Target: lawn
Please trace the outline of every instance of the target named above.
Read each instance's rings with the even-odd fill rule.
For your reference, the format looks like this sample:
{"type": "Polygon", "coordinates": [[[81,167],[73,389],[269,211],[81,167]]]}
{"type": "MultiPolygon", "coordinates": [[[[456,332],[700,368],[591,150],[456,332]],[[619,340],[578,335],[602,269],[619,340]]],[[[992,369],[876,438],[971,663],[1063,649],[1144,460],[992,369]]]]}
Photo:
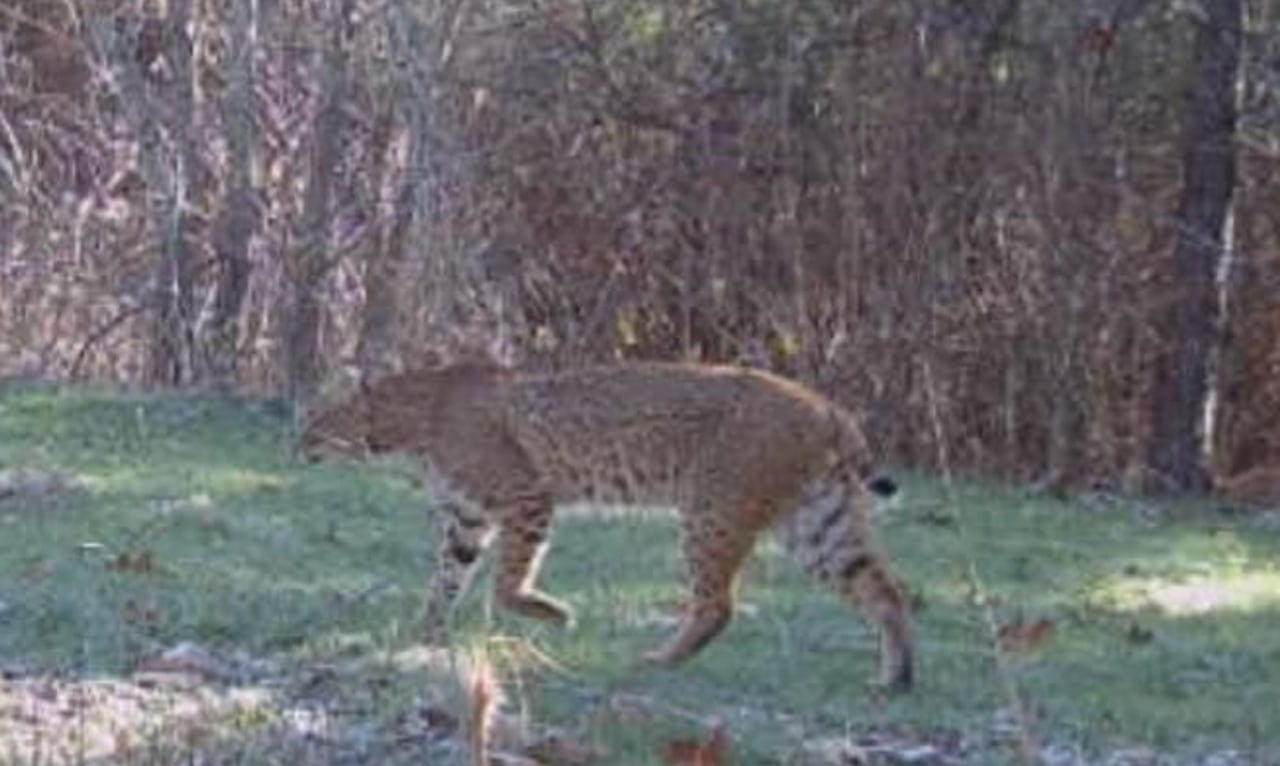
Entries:
{"type": "MultiPolygon", "coordinates": [[[[745,575],[740,617],[707,651],[677,670],[649,670],[633,660],[671,632],[681,591],[674,519],[668,511],[578,507],[561,513],[541,583],[576,606],[579,624],[568,633],[493,611],[483,581],[470,592],[459,615],[458,656],[492,669],[504,698],[496,746],[557,763],[666,764],[696,761],[679,744],[724,732],[728,749],[703,746],[704,761],[737,764],[850,764],[855,747],[874,763],[1024,763],[1028,752],[1051,764],[1280,764],[1280,516],[1201,503],[1163,503],[1101,494],[1061,502],[995,484],[960,483],[948,490],[932,477],[904,475],[901,499],[882,513],[883,535],[918,604],[919,684],[911,695],[884,698],[865,685],[874,672],[875,635],[831,595],[807,582],[771,540],[759,548],[745,575]]],[[[425,489],[404,460],[367,465],[301,465],[290,457],[291,416],[280,402],[6,383],[0,394],[0,763],[462,763],[465,688],[476,675],[414,645],[434,545],[425,489]]]]}

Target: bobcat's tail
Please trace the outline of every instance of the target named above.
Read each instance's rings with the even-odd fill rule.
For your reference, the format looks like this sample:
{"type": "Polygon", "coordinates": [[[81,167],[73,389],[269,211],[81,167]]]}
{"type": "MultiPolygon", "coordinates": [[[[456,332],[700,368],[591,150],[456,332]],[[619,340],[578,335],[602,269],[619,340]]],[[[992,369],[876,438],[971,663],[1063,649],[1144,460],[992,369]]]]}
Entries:
{"type": "Polygon", "coordinates": [[[886,499],[893,497],[898,491],[899,487],[892,477],[883,474],[879,474],[872,477],[865,482],[865,488],[873,494],[886,499]]]}
{"type": "Polygon", "coordinates": [[[833,445],[838,458],[838,469],[847,472],[850,476],[864,477],[861,481],[864,488],[872,494],[884,499],[892,498],[898,492],[899,486],[889,475],[873,472],[871,452],[861,431],[852,415],[838,408],[833,408],[830,420],[833,445]]]}

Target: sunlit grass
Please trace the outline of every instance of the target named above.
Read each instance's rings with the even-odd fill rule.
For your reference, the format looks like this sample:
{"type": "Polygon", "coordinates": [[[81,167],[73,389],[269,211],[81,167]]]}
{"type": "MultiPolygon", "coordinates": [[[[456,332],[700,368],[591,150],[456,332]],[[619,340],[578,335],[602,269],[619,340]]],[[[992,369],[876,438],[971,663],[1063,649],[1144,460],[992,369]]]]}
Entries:
{"type": "Polygon", "coordinates": [[[1252,612],[1267,609],[1280,611],[1280,571],[1232,571],[1228,570],[1216,574],[1197,575],[1185,580],[1171,580],[1163,578],[1122,577],[1099,588],[1099,596],[1118,611],[1135,612],[1152,609],[1169,616],[1205,615],[1213,612],[1230,611],[1252,612]]]}
{"type": "Polygon", "coordinates": [[[270,492],[285,491],[297,482],[297,476],[290,476],[278,471],[266,471],[237,467],[230,467],[203,472],[198,478],[201,485],[211,491],[230,494],[235,493],[270,492]]]}

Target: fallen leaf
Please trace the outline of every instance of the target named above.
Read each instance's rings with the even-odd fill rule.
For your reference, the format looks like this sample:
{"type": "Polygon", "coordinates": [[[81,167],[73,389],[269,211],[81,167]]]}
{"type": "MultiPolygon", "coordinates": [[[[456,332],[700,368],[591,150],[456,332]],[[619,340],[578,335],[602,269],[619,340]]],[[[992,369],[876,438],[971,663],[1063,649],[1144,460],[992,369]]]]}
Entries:
{"type": "Polygon", "coordinates": [[[122,616],[125,622],[134,625],[158,625],[162,620],[162,615],[158,606],[153,602],[140,603],[132,599],[128,599],[122,607],[122,616]]]}
{"type": "Polygon", "coordinates": [[[662,749],[662,755],[666,763],[672,766],[728,766],[729,738],[727,728],[724,724],[714,725],[703,743],[693,740],[674,740],[665,744],[662,749]]]}
{"type": "Polygon", "coordinates": [[[1020,618],[999,627],[997,637],[1001,651],[1007,654],[1027,653],[1042,648],[1052,633],[1055,627],[1053,621],[1044,618],[1029,622],[1020,618]]]}
{"type": "Polygon", "coordinates": [[[117,572],[142,575],[155,575],[158,570],[153,554],[147,550],[134,554],[123,552],[114,557],[108,564],[108,569],[117,572]]]}

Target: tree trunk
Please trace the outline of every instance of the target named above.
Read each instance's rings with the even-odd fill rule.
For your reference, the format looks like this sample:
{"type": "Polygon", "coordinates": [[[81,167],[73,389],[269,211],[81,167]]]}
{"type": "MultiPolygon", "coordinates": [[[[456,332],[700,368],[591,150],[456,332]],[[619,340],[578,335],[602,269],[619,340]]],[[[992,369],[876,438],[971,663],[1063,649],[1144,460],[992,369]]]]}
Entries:
{"type": "Polygon", "coordinates": [[[163,238],[164,273],[173,281],[164,284],[163,313],[167,315],[164,330],[170,340],[173,353],[167,362],[168,384],[179,385],[188,382],[194,365],[194,300],[195,260],[191,245],[189,211],[195,198],[192,186],[199,160],[194,143],[194,126],[197,104],[197,79],[193,60],[194,42],[188,31],[191,25],[191,0],[170,0],[166,49],[174,71],[173,111],[169,123],[170,139],[175,146],[173,179],[163,238]]]}
{"type": "Polygon", "coordinates": [[[211,315],[205,327],[202,375],[218,387],[229,387],[235,384],[238,364],[239,319],[251,271],[248,251],[251,238],[257,226],[257,207],[252,185],[252,148],[255,135],[253,105],[253,42],[256,25],[255,0],[233,0],[230,11],[227,87],[222,106],[223,131],[227,144],[228,177],[225,195],[213,239],[218,272],[211,315]]]}
{"type": "Polygon", "coordinates": [[[384,113],[379,119],[370,140],[379,163],[375,173],[380,198],[384,189],[390,189],[389,219],[380,221],[376,243],[366,254],[363,279],[364,297],[356,349],[357,364],[362,372],[375,374],[389,370],[395,361],[400,321],[398,287],[407,255],[406,249],[416,213],[422,208],[423,188],[432,182],[431,158],[432,120],[438,78],[451,64],[452,40],[464,18],[468,0],[451,0],[424,4],[395,0],[386,5],[391,51],[396,60],[411,62],[396,74],[384,113]],[[403,144],[395,139],[397,121],[403,125],[403,144]],[[431,20],[424,23],[423,13],[431,20]]]}
{"type": "Polygon", "coordinates": [[[142,17],[96,18],[95,35],[115,63],[124,113],[137,140],[139,165],[146,187],[149,221],[158,243],[148,302],[153,309],[148,333],[146,381],[154,385],[177,385],[183,383],[190,372],[191,352],[193,264],[187,237],[191,177],[195,154],[191,136],[196,97],[192,63],[192,42],[187,31],[191,19],[190,0],[173,0],[164,19],[142,17]],[[145,41],[158,38],[154,53],[163,52],[171,74],[171,82],[163,94],[156,94],[142,65],[150,60],[142,55],[145,41]],[[166,109],[157,104],[157,95],[164,95],[171,105],[166,109]]]}
{"type": "Polygon", "coordinates": [[[321,73],[321,105],[311,146],[306,190],[301,214],[293,233],[293,246],[287,256],[285,265],[287,297],[284,324],[285,365],[287,395],[295,399],[307,399],[314,391],[321,375],[319,323],[322,317],[319,295],[321,284],[330,267],[328,244],[330,204],[334,172],[339,158],[345,119],[342,111],[347,89],[347,59],[351,29],[353,0],[339,0],[333,34],[324,55],[321,73]]]}
{"type": "Polygon", "coordinates": [[[391,157],[396,107],[390,102],[379,117],[371,141],[377,161],[374,180],[380,199],[388,186],[398,187],[391,195],[390,220],[380,220],[374,245],[366,251],[363,278],[364,297],[356,349],[357,364],[362,372],[375,374],[390,369],[394,354],[398,296],[396,286],[407,231],[413,215],[415,174],[410,168],[417,168],[416,146],[420,140],[417,126],[409,126],[408,147],[398,147],[391,157]]]}
{"type": "Polygon", "coordinates": [[[1209,364],[1215,340],[1218,306],[1215,278],[1224,245],[1224,233],[1233,194],[1235,170],[1236,93],[1241,47],[1242,0],[1207,0],[1201,4],[1206,17],[1198,22],[1195,44],[1194,76],[1187,102],[1183,160],[1184,180],[1178,215],[1179,227],[1173,262],[1171,299],[1159,317],[1162,340],[1156,359],[1152,420],[1147,449],[1150,489],[1161,491],[1202,491],[1208,487],[1205,422],[1209,364]]]}

